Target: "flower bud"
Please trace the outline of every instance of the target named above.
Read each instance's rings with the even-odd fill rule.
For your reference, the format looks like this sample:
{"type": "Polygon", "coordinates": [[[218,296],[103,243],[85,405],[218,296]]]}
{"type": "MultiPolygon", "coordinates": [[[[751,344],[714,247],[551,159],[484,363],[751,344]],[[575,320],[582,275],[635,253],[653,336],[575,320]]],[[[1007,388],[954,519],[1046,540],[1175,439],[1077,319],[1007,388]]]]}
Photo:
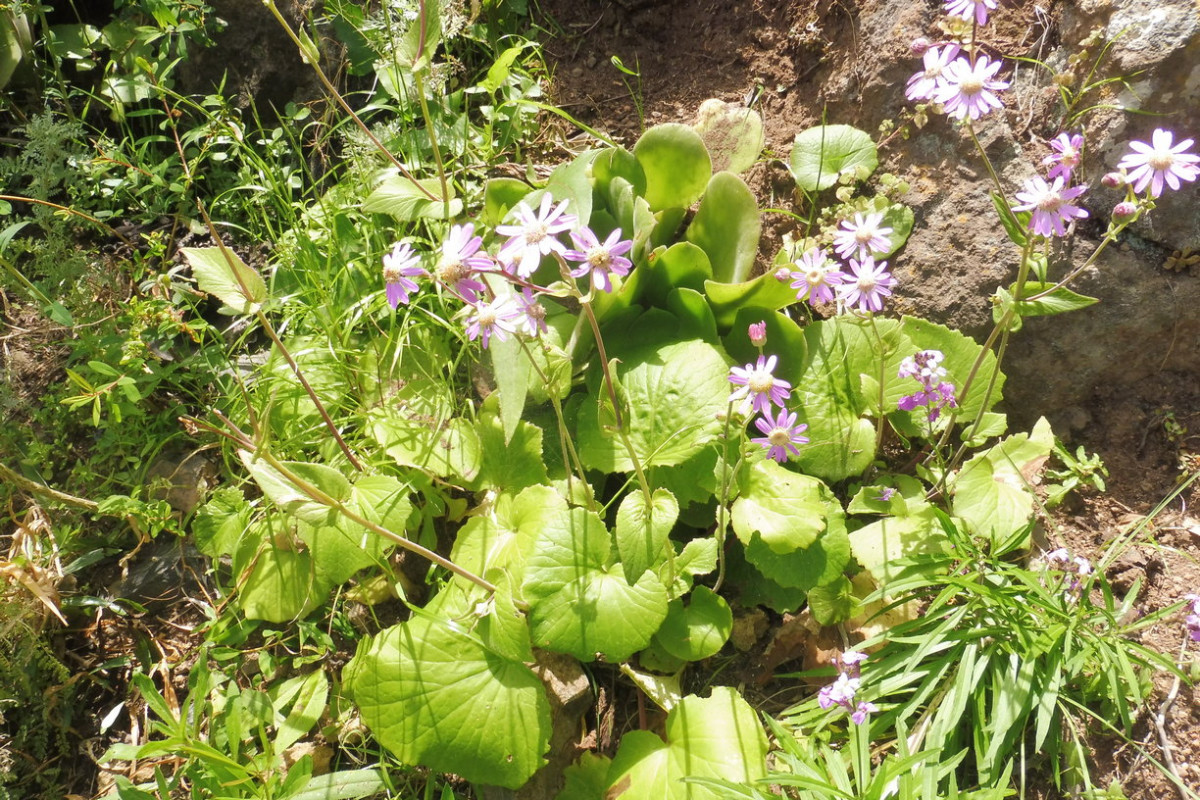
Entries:
{"type": "Polygon", "coordinates": [[[926,37],[918,37],[910,42],[910,52],[916,56],[922,56],[928,50],[932,43],[926,37]]]}
{"type": "Polygon", "coordinates": [[[1114,205],[1111,214],[1112,218],[1115,222],[1122,223],[1132,221],[1138,215],[1138,209],[1135,203],[1124,201],[1114,205]]]}
{"type": "Polygon", "coordinates": [[[1109,172],[1102,177],[1101,182],[1103,186],[1114,189],[1123,187],[1126,183],[1126,179],[1123,173],[1117,172],[1109,172]]]}
{"type": "Polygon", "coordinates": [[[774,278],[781,283],[786,283],[792,280],[792,272],[788,267],[784,266],[777,269],[774,274],[774,278]]]}
{"type": "Polygon", "coordinates": [[[760,347],[764,346],[767,340],[767,334],[765,320],[749,325],[748,329],[748,333],[751,343],[756,347],[760,347]]]}

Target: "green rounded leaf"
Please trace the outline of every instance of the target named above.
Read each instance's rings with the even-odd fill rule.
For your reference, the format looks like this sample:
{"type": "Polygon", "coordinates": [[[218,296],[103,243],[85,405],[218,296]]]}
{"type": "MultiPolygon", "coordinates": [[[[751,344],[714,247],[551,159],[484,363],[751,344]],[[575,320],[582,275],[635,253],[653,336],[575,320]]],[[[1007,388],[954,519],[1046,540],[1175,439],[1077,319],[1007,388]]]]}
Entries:
{"type": "Polygon", "coordinates": [[[762,226],[755,197],[743,180],[731,172],[718,172],[709,180],[702,202],[686,233],[686,240],[704,249],[712,264],[714,280],[721,283],[740,283],[748,278],[756,255],[762,226]]]}
{"type": "Polygon", "coordinates": [[[706,586],[697,586],[685,603],[682,599],[673,600],[670,604],[667,617],[655,636],[655,642],[670,654],[685,661],[696,661],[711,657],[720,651],[732,632],[733,624],[731,608],[724,599],[706,586]]]}
{"type": "Polygon", "coordinates": [[[644,172],[646,179],[645,197],[651,211],[673,208],[688,208],[703,194],[712,174],[711,160],[702,138],[690,127],[675,122],[652,127],[646,130],[635,145],[633,152],[644,172]]]}
{"type": "Polygon", "coordinates": [[[467,781],[516,789],[525,783],[542,764],[549,744],[550,709],[541,680],[526,666],[493,653],[459,627],[444,621],[421,617],[383,631],[359,650],[344,672],[344,683],[378,741],[404,763],[458,775],[467,781]]]}
{"type": "Polygon", "coordinates": [[[212,295],[239,314],[250,314],[258,310],[267,297],[266,285],[261,276],[246,264],[230,249],[223,247],[204,248],[182,248],[181,252],[191,267],[200,290],[212,295]]]}
{"type": "Polygon", "coordinates": [[[738,499],[734,503],[731,510],[731,521],[735,534],[748,546],[756,533],[771,550],[779,553],[788,553],[809,547],[827,527],[827,516],[836,505],[827,487],[818,479],[790,471],[772,460],[763,460],[752,465],[746,472],[738,499]]]}
{"type": "Polygon", "coordinates": [[[712,159],[714,171],[726,170],[735,174],[744,172],[756,163],[765,143],[765,135],[762,119],[758,112],[741,104],[728,103],[711,97],[701,104],[698,114],[698,121],[694,127],[703,139],[712,159]]]}
{"type": "Polygon", "coordinates": [[[1043,467],[1053,446],[1053,434],[1047,421],[1041,417],[1030,434],[1016,434],[1001,441],[988,450],[975,456],[964,465],[953,483],[953,513],[967,522],[973,532],[990,537],[996,543],[1003,541],[1028,524],[1034,509],[1033,483],[1043,467]]]}
{"type": "Polygon", "coordinates": [[[659,488],[654,491],[649,504],[641,491],[632,491],[623,499],[617,511],[615,523],[615,539],[626,579],[632,581],[638,580],[644,572],[656,566],[664,554],[664,547],[679,515],[679,507],[674,496],[667,489],[659,488]]]}
{"type": "Polygon", "coordinates": [[[363,211],[390,215],[399,221],[413,221],[419,219],[451,219],[462,213],[463,202],[455,197],[452,185],[446,184],[446,195],[442,194],[443,186],[438,178],[414,179],[392,172],[387,174],[362,203],[363,211]]]}
{"type": "Polygon", "coordinates": [[[850,125],[820,125],[797,134],[789,160],[789,169],[801,189],[810,192],[820,191],[834,185],[843,172],[850,172],[858,180],[863,180],[873,172],[878,164],[877,150],[874,143],[868,134],[850,125]]]}

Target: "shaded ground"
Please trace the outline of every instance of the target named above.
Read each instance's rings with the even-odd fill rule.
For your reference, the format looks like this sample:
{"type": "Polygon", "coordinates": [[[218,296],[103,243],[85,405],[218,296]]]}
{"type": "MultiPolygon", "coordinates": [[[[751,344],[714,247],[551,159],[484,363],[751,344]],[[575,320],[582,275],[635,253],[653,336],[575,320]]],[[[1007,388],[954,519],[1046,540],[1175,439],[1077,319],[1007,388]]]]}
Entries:
{"type": "MultiPolygon", "coordinates": [[[[760,93],[756,106],[765,120],[768,156],[785,159],[795,134],[825,118],[874,130],[882,119],[903,119],[903,84],[918,63],[901,47],[864,53],[858,28],[858,9],[877,7],[879,2],[739,2],[735,0],[542,0],[540,6],[556,36],[544,45],[554,75],[552,100],[583,122],[631,147],[643,127],[663,122],[693,122],[699,104],[712,96],[735,104],[760,93]],[[641,78],[624,77],[609,61],[614,54],[641,78]]],[[[1014,420],[1030,421],[1043,414],[1067,420],[1071,448],[1081,445],[1101,456],[1110,472],[1108,494],[1067,505],[1049,524],[1051,540],[1098,559],[1109,542],[1142,523],[1139,543],[1115,563],[1108,574],[1118,588],[1127,591],[1136,579],[1144,586],[1137,608],[1144,613],[1172,604],[1184,593],[1200,591],[1200,481],[1169,501],[1148,523],[1145,519],[1200,465],[1200,383],[1195,372],[1158,372],[1150,380],[1130,386],[1096,385],[1081,394],[1088,399],[1078,407],[1055,409],[1032,403],[1030,408],[1007,408],[1014,420]]],[[[989,39],[1008,52],[1038,55],[1055,42],[1058,4],[1005,3],[989,29],[989,39]]],[[[1164,728],[1177,773],[1186,785],[1200,788],[1200,691],[1182,687],[1165,715],[1164,728]]],[[[1120,779],[1130,797],[1171,797],[1176,791],[1135,748],[1097,737],[1094,751],[1108,778],[1120,779]]],[[[793,185],[780,161],[766,160],[745,175],[764,207],[788,206],[793,185]]],[[[1160,733],[1153,720],[1172,682],[1163,679],[1135,734],[1151,758],[1163,760],[1160,733]]],[[[893,13],[893,40],[903,41],[930,33],[920,8],[893,13]]],[[[1178,653],[1183,639],[1181,624],[1152,628],[1144,641],[1163,652],[1178,653]]],[[[1037,122],[1033,106],[1009,111],[1009,126],[1018,134],[1037,122]]],[[[762,256],[772,257],[785,222],[767,218],[762,256]]],[[[896,139],[883,155],[889,168],[903,175],[906,142],[896,139]]],[[[960,177],[977,178],[976,171],[964,164],[960,177]]],[[[904,251],[894,262],[904,271],[904,251]]]]}

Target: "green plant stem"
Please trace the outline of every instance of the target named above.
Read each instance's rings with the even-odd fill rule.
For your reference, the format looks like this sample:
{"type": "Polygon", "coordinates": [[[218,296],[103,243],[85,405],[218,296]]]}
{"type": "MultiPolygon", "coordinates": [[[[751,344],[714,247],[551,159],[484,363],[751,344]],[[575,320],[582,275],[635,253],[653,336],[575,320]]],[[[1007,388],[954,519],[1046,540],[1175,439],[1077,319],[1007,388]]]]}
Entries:
{"type": "Polygon", "coordinates": [[[12,470],[4,464],[0,462],[0,479],[30,493],[41,495],[70,506],[94,513],[99,512],[99,506],[96,502],[58,491],[36,481],[30,479],[12,470]]]}
{"type": "MultiPolygon", "coordinates": [[[[450,195],[445,168],[432,118],[429,109],[422,72],[420,69],[413,69],[413,75],[415,80],[419,102],[439,179],[443,203],[443,216],[449,220],[450,214],[450,195]]],[[[424,12],[424,5],[422,1],[422,15],[424,12]]],[[[422,37],[425,32],[422,27],[422,37]]]]}
{"type": "Polygon", "coordinates": [[[718,500],[718,515],[716,531],[718,570],[713,587],[714,592],[719,591],[724,581],[726,568],[725,545],[728,530],[728,502],[731,476],[737,473],[744,459],[744,449],[739,442],[739,457],[733,469],[729,468],[727,456],[731,422],[734,411],[734,403],[731,399],[727,407],[721,443],[723,443],[722,464],[721,494],[718,500]]]}
{"type": "Polygon", "coordinates": [[[521,339],[521,345],[531,365],[548,390],[548,394],[555,412],[561,448],[563,453],[564,463],[570,463],[568,474],[569,478],[574,475],[583,485],[589,511],[597,512],[595,501],[588,486],[585,472],[566,425],[565,418],[560,399],[555,392],[548,377],[534,359],[525,341],[521,339]]]}
{"type": "Polygon", "coordinates": [[[421,185],[372,132],[362,119],[358,116],[322,71],[318,62],[311,41],[306,45],[297,35],[276,7],[275,0],[262,0],[300,51],[303,60],[309,63],[327,92],[360,129],[380,152],[391,162],[396,169],[430,200],[435,202],[439,199],[421,185]]]}
{"type": "Polygon", "coordinates": [[[1015,218],[1015,214],[1012,210],[1004,191],[1004,187],[999,178],[985,150],[976,135],[972,122],[968,118],[965,126],[973,143],[980,154],[983,163],[993,183],[996,187],[996,192],[1001,202],[1010,216],[1015,218]]]}
{"type": "Polygon", "coordinates": [[[48,201],[28,197],[0,194],[0,200],[21,202],[42,205],[53,208],[61,212],[81,218],[105,229],[124,244],[130,247],[134,246],[134,242],[126,236],[97,218],[80,211],[48,201]]]}
{"type": "Polygon", "coordinates": [[[878,457],[882,444],[884,426],[886,419],[886,411],[884,402],[886,379],[886,371],[887,355],[884,343],[873,314],[868,317],[877,343],[880,356],[880,366],[878,400],[879,411],[876,423],[875,452],[878,457]]]}
{"type": "Polygon", "coordinates": [[[617,432],[631,460],[645,499],[647,509],[653,508],[653,494],[641,464],[626,430],[614,382],[596,317],[592,308],[590,302],[582,302],[582,308],[588,319],[595,338],[605,383],[613,409],[617,432]]]}

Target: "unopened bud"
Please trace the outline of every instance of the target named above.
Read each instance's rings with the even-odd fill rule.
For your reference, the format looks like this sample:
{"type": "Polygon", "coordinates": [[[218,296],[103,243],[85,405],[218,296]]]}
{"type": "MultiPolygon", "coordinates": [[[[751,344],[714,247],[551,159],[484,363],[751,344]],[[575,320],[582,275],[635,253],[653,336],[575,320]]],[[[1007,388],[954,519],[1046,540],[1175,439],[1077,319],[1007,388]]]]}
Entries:
{"type": "Polygon", "coordinates": [[[751,343],[756,347],[760,347],[764,346],[767,340],[766,321],[762,321],[749,325],[748,333],[751,343]]]}
{"type": "Polygon", "coordinates": [[[792,274],[790,268],[786,267],[781,267],[775,271],[774,276],[776,280],[782,283],[788,282],[792,280],[792,274]]]}
{"type": "Polygon", "coordinates": [[[1138,212],[1137,206],[1131,202],[1125,201],[1117,204],[1113,207],[1111,214],[1113,220],[1119,223],[1129,222],[1136,217],[1138,212]]]}
{"type": "Polygon", "coordinates": [[[1115,189],[1123,187],[1126,183],[1126,179],[1123,173],[1119,172],[1109,172],[1104,175],[1101,180],[1101,184],[1106,187],[1115,189]]]}
{"type": "Polygon", "coordinates": [[[932,43],[926,37],[918,37],[910,42],[910,50],[913,55],[917,56],[921,56],[928,50],[932,43]]]}

